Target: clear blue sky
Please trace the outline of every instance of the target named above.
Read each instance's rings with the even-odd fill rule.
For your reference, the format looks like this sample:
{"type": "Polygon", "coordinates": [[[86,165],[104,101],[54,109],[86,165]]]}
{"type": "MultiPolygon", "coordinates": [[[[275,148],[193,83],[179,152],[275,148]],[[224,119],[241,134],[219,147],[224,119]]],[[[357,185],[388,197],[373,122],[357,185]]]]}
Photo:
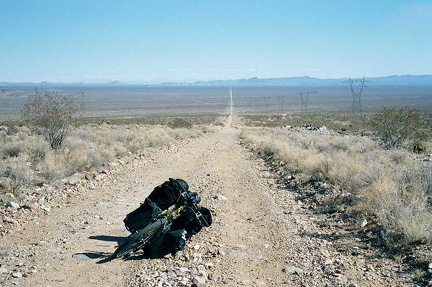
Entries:
{"type": "Polygon", "coordinates": [[[1,23],[0,28],[0,81],[50,81],[55,82],[146,81],[160,79],[177,81],[188,80],[229,79],[256,77],[263,78],[276,77],[309,76],[321,78],[432,74],[432,0],[270,0],[266,1],[246,0],[121,1],[117,0],[0,0],[1,23]]]}

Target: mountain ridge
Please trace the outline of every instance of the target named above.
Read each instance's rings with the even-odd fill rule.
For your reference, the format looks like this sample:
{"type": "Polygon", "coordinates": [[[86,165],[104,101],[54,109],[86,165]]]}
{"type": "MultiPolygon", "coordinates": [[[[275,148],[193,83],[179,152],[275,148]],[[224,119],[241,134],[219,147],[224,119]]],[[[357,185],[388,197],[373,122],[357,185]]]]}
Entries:
{"type": "MultiPolygon", "coordinates": [[[[124,82],[115,80],[102,83],[96,83],[72,82],[68,83],[56,82],[40,82],[36,83],[32,82],[0,82],[0,87],[9,85],[26,86],[31,85],[35,86],[82,85],[96,85],[111,86],[134,85],[163,86],[251,86],[346,86],[349,82],[350,78],[318,78],[307,76],[299,76],[295,77],[260,78],[259,77],[232,79],[234,80],[220,80],[176,81],[164,81],[157,83],[153,81],[126,81],[124,82]]],[[[432,86],[432,75],[426,74],[424,75],[394,75],[378,77],[365,77],[365,86],[432,86]]],[[[352,78],[353,81],[360,82],[363,78],[352,78]]]]}

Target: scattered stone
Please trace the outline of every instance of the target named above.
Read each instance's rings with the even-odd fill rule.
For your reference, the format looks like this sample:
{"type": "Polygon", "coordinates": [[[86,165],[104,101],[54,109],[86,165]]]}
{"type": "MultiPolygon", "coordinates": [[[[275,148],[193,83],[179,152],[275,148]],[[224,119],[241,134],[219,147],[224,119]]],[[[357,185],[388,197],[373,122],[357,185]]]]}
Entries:
{"type": "Polygon", "coordinates": [[[357,222],[357,225],[363,228],[364,227],[368,224],[368,221],[366,219],[362,218],[363,219],[359,219],[357,222]]]}
{"type": "Polygon", "coordinates": [[[2,222],[14,224],[18,224],[18,221],[15,219],[11,218],[7,216],[4,216],[2,220],[4,221],[2,222]]]}
{"type": "Polygon", "coordinates": [[[72,257],[79,261],[87,261],[92,260],[86,255],[81,253],[77,253],[72,256],[72,257]]]}
{"type": "Polygon", "coordinates": [[[38,207],[38,203],[36,202],[31,202],[24,204],[22,207],[25,209],[36,209],[38,207]]]}
{"type": "Polygon", "coordinates": [[[21,206],[17,203],[10,201],[12,202],[8,202],[6,205],[6,207],[11,207],[17,209],[21,208],[19,207],[21,206]]]}
{"type": "Polygon", "coordinates": [[[41,205],[40,208],[45,211],[48,212],[52,211],[51,210],[51,207],[48,205],[41,205]]]}
{"type": "Polygon", "coordinates": [[[0,274],[7,273],[8,272],[6,268],[2,267],[0,267],[0,274]]]}
{"type": "Polygon", "coordinates": [[[194,275],[192,275],[192,280],[193,284],[194,284],[198,287],[200,287],[205,286],[206,280],[205,278],[200,276],[194,275]]]}
{"type": "Polygon", "coordinates": [[[284,267],[282,270],[283,273],[290,275],[296,274],[299,275],[303,274],[304,272],[301,268],[293,267],[284,267]]]}
{"type": "Polygon", "coordinates": [[[224,196],[220,194],[216,195],[212,198],[219,200],[226,200],[228,199],[224,196]]]}
{"type": "Polygon", "coordinates": [[[21,272],[14,272],[13,274],[12,272],[12,277],[17,278],[22,278],[23,276],[21,272]]]}
{"type": "Polygon", "coordinates": [[[67,183],[72,186],[76,186],[79,185],[80,181],[78,179],[72,178],[74,179],[69,179],[69,181],[67,183]]]}

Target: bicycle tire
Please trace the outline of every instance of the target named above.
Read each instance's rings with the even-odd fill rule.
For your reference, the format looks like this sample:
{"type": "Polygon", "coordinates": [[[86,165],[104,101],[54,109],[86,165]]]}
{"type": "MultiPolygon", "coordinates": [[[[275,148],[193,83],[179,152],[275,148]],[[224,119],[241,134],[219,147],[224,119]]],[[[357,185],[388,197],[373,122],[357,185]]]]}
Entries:
{"type": "Polygon", "coordinates": [[[138,230],[134,233],[127,237],[125,242],[122,243],[115,251],[112,256],[114,258],[124,257],[130,253],[130,252],[135,251],[149,243],[151,239],[156,237],[163,231],[165,224],[167,220],[166,218],[162,218],[150,224],[143,228],[138,230]]]}

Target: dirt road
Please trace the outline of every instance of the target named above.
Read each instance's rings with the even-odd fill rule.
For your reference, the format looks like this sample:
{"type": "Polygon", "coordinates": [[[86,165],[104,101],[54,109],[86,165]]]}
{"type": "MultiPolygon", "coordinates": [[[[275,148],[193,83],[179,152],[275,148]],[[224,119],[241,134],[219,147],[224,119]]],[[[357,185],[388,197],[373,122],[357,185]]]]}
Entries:
{"type": "Polygon", "coordinates": [[[360,245],[345,247],[360,250],[355,259],[350,252],[341,252],[341,246],[333,243],[323,230],[318,218],[314,217],[295,200],[293,195],[276,185],[272,175],[259,160],[252,160],[249,153],[238,143],[239,130],[232,126],[229,117],[226,127],[219,132],[140,157],[109,168],[103,181],[92,183],[91,188],[81,187],[80,191],[49,210],[49,214],[37,217],[1,239],[2,264],[13,276],[2,282],[6,286],[193,286],[270,286],[405,286],[400,279],[394,277],[392,262],[380,261],[380,265],[388,263],[388,275],[375,271],[376,266],[362,254],[360,245]],[[203,198],[202,205],[210,207],[213,213],[213,225],[195,236],[184,251],[165,259],[114,260],[101,265],[96,262],[115,249],[117,242],[128,235],[122,223],[125,214],[136,208],[154,188],[170,177],[185,179],[189,183],[191,190],[199,192],[203,198]]]}

